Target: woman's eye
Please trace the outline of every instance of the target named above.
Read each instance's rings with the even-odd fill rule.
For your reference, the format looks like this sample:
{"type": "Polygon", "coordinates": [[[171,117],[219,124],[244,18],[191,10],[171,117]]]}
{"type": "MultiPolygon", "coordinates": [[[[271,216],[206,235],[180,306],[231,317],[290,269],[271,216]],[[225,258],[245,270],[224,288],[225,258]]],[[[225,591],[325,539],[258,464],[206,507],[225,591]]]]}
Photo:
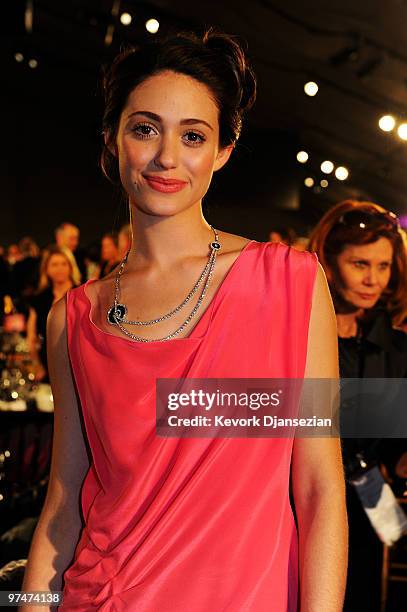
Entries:
{"type": "Polygon", "coordinates": [[[205,142],[205,137],[202,135],[196,132],[192,131],[188,131],[188,132],[184,134],[184,136],[187,140],[188,144],[196,145],[205,142]]]}
{"type": "Polygon", "coordinates": [[[362,268],[366,266],[365,262],[361,261],[355,261],[354,264],[357,268],[362,268]]]}
{"type": "Polygon", "coordinates": [[[155,133],[153,126],[146,124],[138,124],[132,128],[132,132],[138,137],[142,139],[147,138],[148,138],[155,133]]]}

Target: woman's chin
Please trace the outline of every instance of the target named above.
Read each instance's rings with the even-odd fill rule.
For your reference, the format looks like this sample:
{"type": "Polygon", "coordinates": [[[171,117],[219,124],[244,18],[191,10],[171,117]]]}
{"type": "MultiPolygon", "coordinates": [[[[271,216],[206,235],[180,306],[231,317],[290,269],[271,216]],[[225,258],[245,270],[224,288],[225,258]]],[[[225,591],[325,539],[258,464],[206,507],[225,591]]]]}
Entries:
{"type": "Polygon", "coordinates": [[[135,208],[138,211],[150,216],[166,217],[175,215],[183,211],[191,206],[191,204],[187,202],[181,203],[179,198],[173,197],[177,195],[173,193],[172,197],[163,197],[140,201],[140,199],[131,201],[131,203],[135,208]]]}
{"type": "Polygon", "coordinates": [[[374,307],[377,303],[378,301],[378,297],[372,298],[374,299],[368,298],[370,299],[357,297],[351,300],[351,302],[354,307],[358,309],[370,309],[374,307]]]}

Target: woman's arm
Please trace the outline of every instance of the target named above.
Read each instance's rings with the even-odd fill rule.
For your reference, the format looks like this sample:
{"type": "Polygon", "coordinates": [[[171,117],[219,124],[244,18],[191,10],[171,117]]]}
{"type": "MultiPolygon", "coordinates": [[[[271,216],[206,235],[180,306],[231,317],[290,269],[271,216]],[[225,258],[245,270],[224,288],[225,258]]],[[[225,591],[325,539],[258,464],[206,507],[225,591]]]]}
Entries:
{"type": "MultiPolygon", "coordinates": [[[[62,574],[71,563],[82,526],[80,511],[80,489],[89,465],[89,461],[80,421],[79,406],[68,356],[66,326],[66,295],[53,305],[47,318],[47,351],[50,379],[54,402],[54,430],[50,478],[45,501],[32,541],[24,578],[22,590],[30,592],[40,590],[51,591],[62,590],[62,574]]],[[[42,606],[21,606],[20,610],[31,612],[37,611],[44,612],[49,608],[42,606]]]]}
{"type": "MultiPolygon", "coordinates": [[[[342,612],[346,580],[347,558],[347,538],[348,534],[344,479],[340,446],[340,440],[336,438],[299,438],[294,440],[292,464],[292,486],[299,533],[300,579],[300,612],[342,612]]],[[[314,290],[310,322],[305,377],[339,379],[336,319],[323,268],[319,264],[314,290]]]]}

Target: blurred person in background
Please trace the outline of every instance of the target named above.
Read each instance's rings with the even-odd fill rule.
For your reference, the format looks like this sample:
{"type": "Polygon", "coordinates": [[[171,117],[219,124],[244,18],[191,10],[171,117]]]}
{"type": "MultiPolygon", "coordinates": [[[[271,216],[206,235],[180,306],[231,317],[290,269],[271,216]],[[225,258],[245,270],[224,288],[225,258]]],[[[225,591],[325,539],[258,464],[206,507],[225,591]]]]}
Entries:
{"type": "Polygon", "coordinates": [[[101,243],[99,239],[87,245],[86,253],[85,257],[86,273],[86,278],[89,280],[93,279],[96,280],[100,278],[100,272],[101,268],[100,259],[101,243]]]}
{"type": "Polygon", "coordinates": [[[19,247],[18,244],[12,243],[7,249],[7,251],[6,260],[11,268],[18,261],[22,258],[22,255],[19,247]]]}
{"type": "Polygon", "coordinates": [[[118,246],[119,256],[120,262],[131,247],[132,243],[132,233],[131,224],[126,224],[121,227],[118,236],[118,246]]]}
{"type": "Polygon", "coordinates": [[[73,276],[73,267],[70,259],[63,250],[55,246],[44,252],[44,257],[41,264],[38,290],[29,300],[29,313],[27,323],[27,339],[32,360],[35,366],[35,380],[49,383],[46,344],[46,326],[48,313],[53,303],[59,300],[72,287],[76,285],[73,276]]]}
{"type": "Polygon", "coordinates": [[[64,251],[69,250],[75,259],[76,265],[80,273],[80,278],[77,278],[75,268],[74,271],[75,282],[78,284],[87,280],[87,275],[86,254],[85,250],[79,247],[80,231],[78,227],[69,222],[63,222],[55,229],[55,238],[57,246],[64,251]]]}
{"type": "Polygon", "coordinates": [[[29,236],[25,236],[18,243],[22,258],[14,264],[12,272],[12,286],[13,294],[19,297],[24,298],[28,297],[34,294],[38,285],[39,279],[40,257],[40,249],[36,242],[29,236]]]}
{"type": "MultiPolygon", "coordinates": [[[[373,203],[348,200],[336,205],[324,215],[310,236],[309,250],[316,252],[327,276],[336,312],[338,330],[340,373],[342,378],[407,378],[407,336],[399,327],[406,312],[407,296],[407,261],[405,243],[396,215],[373,203]]],[[[382,545],[365,512],[354,487],[349,481],[362,465],[377,461],[383,473],[393,478],[393,484],[402,484],[396,480],[405,478],[406,439],[347,438],[342,440],[344,462],[347,479],[347,499],[349,522],[349,567],[344,612],[352,612],[363,608],[372,612],[380,609],[380,581],[382,562],[382,545]]]]}
{"type": "Polygon", "coordinates": [[[294,229],[290,227],[278,227],[271,230],[269,234],[269,242],[280,242],[289,246],[293,245],[296,238],[296,233],[294,229]]]}
{"type": "Polygon", "coordinates": [[[302,251],[306,251],[308,247],[309,243],[309,238],[303,236],[299,236],[297,237],[296,237],[291,246],[292,246],[297,250],[302,251]]]}
{"type": "Polygon", "coordinates": [[[102,237],[101,246],[101,263],[100,278],[104,277],[109,273],[119,264],[121,260],[119,256],[118,241],[118,236],[115,234],[107,233],[102,237]]]}
{"type": "Polygon", "coordinates": [[[403,320],[400,325],[400,329],[402,329],[406,334],[407,332],[407,315],[403,320]]]}
{"type": "Polygon", "coordinates": [[[4,300],[5,296],[10,294],[10,278],[9,269],[4,257],[5,256],[0,256],[0,328],[3,324],[4,312],[4,300]]]}

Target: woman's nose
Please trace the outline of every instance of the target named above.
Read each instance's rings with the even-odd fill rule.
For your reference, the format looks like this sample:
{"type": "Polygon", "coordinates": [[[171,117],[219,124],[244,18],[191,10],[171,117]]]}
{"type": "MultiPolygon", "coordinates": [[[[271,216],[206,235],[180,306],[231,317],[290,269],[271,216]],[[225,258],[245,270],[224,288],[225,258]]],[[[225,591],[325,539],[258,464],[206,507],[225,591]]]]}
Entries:
{"type": "Polygon", "coordinates": [[[179,148],[179,144],[178,139],[170,135],[166,136],[161,139],[160,145],[155,157],[155,163],[160,167],[168,169],[177,167],[178,163],[179,148]]]}
{"type": "Polygon", "coordinates": [[[373,285],[377,284],[378,280],[378,274],[376,270],[372,267],[370,268],[369,268],[364,279],[366,284],[373,285]]]}

